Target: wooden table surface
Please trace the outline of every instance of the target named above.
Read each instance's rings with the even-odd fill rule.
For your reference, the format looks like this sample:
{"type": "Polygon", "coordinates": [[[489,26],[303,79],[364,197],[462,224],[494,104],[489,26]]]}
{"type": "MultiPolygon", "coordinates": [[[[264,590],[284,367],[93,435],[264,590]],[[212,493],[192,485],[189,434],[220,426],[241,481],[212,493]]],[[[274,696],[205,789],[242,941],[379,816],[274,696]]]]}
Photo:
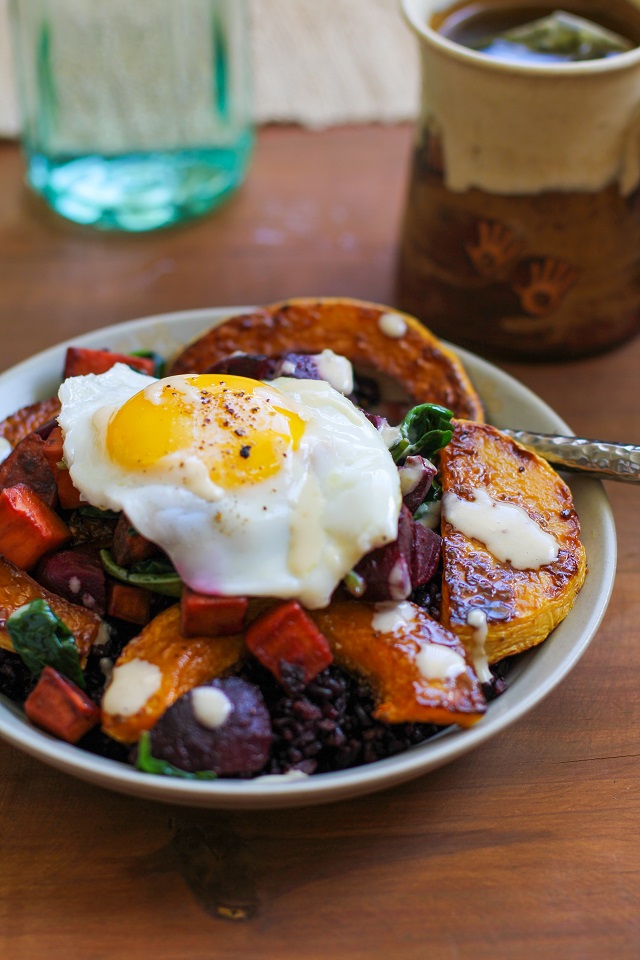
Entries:
{"type": "MultiPolygon", "coordinates": [[[[619,561],[615,590],[606,618],[585,656],[559,688],[525,718],[468,756],[404,786],[351,802],[283,812],[197,811],[133,799],[89,786],[0,744],[0,956],[17,960],[134,960],[207,960],[211,958],[401,960],[492,960],[640,958],[640,490],[611,483],[608,490],[618,525],[619,561]],[[191,838],[210,847],[213,888],[224,894],[238,882],[255,911],[246,923],[221,919],[197,899],[198,877],[185,871],[178,847],[191,838]]],[[[383,302],[392,300],[394,258],[411,135],[402,127],[346,129],[319,133],[280,128],[262,132],[247,185],[220,212],[189,226],[148,236],[105,236],[59,221],[21,186],[21,161],[14,145],[0,146],[0,328],[2,369],[52,343],[107,324],[158,312],[217,305],[263,303],[294,295],[352,295],[383,302]]],[[[640,339],[614,352],[585,362],[552,366],[511,365],[508,369],[547,400],[578,432],[640,443],[640,339]]]]}

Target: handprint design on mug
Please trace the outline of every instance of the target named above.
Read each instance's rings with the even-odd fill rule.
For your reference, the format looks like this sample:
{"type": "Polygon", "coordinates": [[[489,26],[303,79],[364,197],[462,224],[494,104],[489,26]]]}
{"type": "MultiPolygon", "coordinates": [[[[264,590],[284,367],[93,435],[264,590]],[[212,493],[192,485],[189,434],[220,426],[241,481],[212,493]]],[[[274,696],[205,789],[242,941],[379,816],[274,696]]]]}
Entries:
{"type": "Polygon", "coordinates": [[[511,285],[519,298],[522,309],[531,316],[538,317],[543,317],[553,313],[569,290],[577,282],[579,270],[564,260],[551,257],[547,257],[543,259],[534,259],[528,262],[529,268],[529,275],[525,282],[515,282],[511,285]]]}
{"type": "Polygon", "coordinates": [[[524,244],[509,227],[496,221],[479,220],[477,224],[477,239],[475,243],[465,242],[465,249],[477,273],[484,277],[494,279],[505,275],[506,270],[521,254],[524,244]]]}

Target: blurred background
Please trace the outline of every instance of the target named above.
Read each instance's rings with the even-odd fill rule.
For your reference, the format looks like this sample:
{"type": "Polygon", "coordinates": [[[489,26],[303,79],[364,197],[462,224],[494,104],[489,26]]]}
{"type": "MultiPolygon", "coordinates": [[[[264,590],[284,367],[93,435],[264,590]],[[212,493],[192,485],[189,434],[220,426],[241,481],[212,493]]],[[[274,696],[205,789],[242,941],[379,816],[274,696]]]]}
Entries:
{"type": "MultiPolygon", "coordinates": [[[[401,17],[398,0],[250,0],[252,31],[254,86],[254,116],[257,123],[297,123],[313,128],[352,123],[397,122],[414,118],[418,103],[418,51],[414,38],[401,17]]],[[[0,136],[16,136],[19,131],[19,117],[13,76],[8,12],[9,0],[0,0],[0,136]]],[[[129,4],[129,0],[109,0],[110,8],[129,4]]]]}

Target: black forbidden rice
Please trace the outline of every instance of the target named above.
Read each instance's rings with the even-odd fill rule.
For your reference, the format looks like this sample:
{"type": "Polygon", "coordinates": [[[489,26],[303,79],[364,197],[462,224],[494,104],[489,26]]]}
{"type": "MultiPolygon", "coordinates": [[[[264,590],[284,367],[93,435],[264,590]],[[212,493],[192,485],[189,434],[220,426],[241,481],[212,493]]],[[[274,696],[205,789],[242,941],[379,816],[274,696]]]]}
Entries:
{"type": "Polygon", "coordinates": [[[400,752],[430,737],[441,729],[432,724],[383,724],[372,717],[374,702],[367,684],[350,676],[334,664],[330,665],[305,687],[296,668],[286,664],[281,665],[283,681],[286,689],[256,661],[252,659],[242,667],[240,675],[259,686],[271,715],[273,739],[270,761],[262,773],[283,774],[290,770],[298,770],[308,774],[334,771],[369,763],[400,752]]]}

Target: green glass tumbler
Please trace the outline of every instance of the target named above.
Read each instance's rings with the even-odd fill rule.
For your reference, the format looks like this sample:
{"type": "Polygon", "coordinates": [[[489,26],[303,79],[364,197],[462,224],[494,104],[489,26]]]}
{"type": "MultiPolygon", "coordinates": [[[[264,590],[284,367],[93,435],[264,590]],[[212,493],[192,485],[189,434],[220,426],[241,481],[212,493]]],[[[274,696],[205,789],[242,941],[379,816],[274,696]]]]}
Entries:
{"type": "Polygon", "coordinates": [[[144,231],[178,223],[210,211],[244,180],[253,145],[249,19],[246,0],[89,0],[10,0],[28,182],[64,218],[107,230],[144,231]]]}

